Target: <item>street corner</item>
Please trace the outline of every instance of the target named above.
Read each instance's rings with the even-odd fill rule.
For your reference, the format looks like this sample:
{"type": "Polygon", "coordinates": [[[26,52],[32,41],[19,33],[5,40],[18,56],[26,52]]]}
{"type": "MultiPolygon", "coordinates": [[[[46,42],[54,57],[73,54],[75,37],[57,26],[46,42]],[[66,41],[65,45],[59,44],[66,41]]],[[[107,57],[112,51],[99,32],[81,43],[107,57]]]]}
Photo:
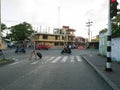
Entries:
{"type": "Polygon", "coordinates": [[[91,62],[90,61],[87,57],[80,55],[86,62],[90,65],[101,78],[105,81],[106,81],[107,84],[112,87],[113,90],[120,90],[120,89],[116,84],[111,81],[111,79],[110,79],[103,73],[102,72],[99,68],[96,67],[98,66],[96,66],[91,62]]]}

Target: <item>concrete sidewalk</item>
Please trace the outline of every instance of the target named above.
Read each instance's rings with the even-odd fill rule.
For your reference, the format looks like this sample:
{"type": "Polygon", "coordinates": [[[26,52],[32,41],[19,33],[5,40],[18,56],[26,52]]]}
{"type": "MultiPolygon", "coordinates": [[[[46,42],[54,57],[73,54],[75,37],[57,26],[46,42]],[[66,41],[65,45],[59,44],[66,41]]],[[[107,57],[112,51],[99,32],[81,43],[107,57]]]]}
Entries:
{"type": "Polygon", "coordinates": [[[103,57],[97,54],[99,53],[98,50],[80,50],[80,54],[85,61],[90,65],[91,65],[92,68],[106,81],[113,89],[114,90],[120,90],[120,62],[118,62],[112,61],[112,70],[114,71],[110,72],[106,72],[105,70],[105,66],[107,61],[106,57],[103,57]]]}

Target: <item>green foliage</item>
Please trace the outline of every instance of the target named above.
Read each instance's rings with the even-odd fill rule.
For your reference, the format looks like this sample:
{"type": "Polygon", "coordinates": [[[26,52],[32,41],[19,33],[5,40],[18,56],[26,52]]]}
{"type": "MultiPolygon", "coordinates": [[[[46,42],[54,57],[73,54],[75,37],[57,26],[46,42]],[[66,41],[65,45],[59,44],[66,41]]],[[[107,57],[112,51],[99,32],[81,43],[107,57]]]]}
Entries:
{"type": "MultiPolygon", "coordinates": [[[[120,15],[119,14],[114,18],[112,20],[112,38],[119,37],[120,37],[120,15]]],[[[108,30],[106,29],[104,29],[100,31],[100,33],[104,33],[108,30]]],[[[120,8],[119,11],[120,13],[120,8]]]]}
{"type": "Polygon", "coordinates": [[[107,32],[107,31],[106,27],[105,29],[103,29],[98,33],[103,33],[107,32]]]}
{"type": "MultiPolygon", "coordinates": [[[[113,39],[115,37],[120,37],[120,15],[118,14],[112,21],[112,35],[113,39]]],[[[120,13],[120,8],[119,11],[120,13]]]]}
{"type": "Polygon", "coordinates": [[[2,23],[1,26],[1,31],[4,31],[2,30],[7,29],[7,26],[6,25],[2,23]]]}
{"type": "Polygon", "coordinates": [[[116,24],[112,23],[112,36],[113,38],[118,37],[120,37],[120,26],[119,26],[116,24]]]}
{"type": "Polygon", "coordinates": [[[13,26],[10,28],[12,33],[11,36],[13,40],[18,41],[23,41],[29,38],[27,37],[30,37],[31,33],[33,33],[34,32],[31,25],[28,23],[24,22],[22,23],[21,23],[17,25],[13,26]]]}

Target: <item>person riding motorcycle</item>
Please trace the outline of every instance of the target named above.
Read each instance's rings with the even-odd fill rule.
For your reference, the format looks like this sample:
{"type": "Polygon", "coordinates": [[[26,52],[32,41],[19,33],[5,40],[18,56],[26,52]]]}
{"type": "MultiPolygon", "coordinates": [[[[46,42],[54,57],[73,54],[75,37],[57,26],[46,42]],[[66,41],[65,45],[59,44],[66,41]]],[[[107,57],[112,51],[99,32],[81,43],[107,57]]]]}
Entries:
{"type": "Polygon", "coordinates": [[[23,42],[22,44],[18,44],[16,48],[15,53],[21,52],[25,53],[25,48],[23,42]]]}
{"type": "Polygon", "coordinates": [[[71,53],[71,46],[69,45],[67,46],[65,46],[63,50],[62,49],[61,54],[66,53],[72,54],[71,53]]]}

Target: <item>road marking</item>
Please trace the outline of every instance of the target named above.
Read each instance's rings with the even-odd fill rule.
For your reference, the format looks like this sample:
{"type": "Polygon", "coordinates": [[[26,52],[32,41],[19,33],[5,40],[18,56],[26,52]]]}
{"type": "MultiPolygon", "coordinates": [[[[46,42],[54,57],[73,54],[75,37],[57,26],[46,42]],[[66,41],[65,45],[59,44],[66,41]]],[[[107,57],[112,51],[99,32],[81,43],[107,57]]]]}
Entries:
{"type": "Polygon", "coordinates": [[[62,57],[60,56],[58,57],[51,62],[51,63],[55,63],[62,57]]]}
{"type": "Polygon", "coordinates": [[[51,57],[44,62],[46,63],[54,59],[56,57],[51,57]]]}
{"type": "Polygon", "coordinates": [[[74,56],[69,57],[72,59],[74,59],[74,56]]]}
{"type": "Polygon", "coordinates": [[[14,65],[19,63],[21,62],[15,62],[9,65],[14,65]]]}
{"type": "Polygon", "coordinates": [[[77,61],[81,62],[82,61],[80,57],[78,56],[76,56],[77,60],[77,61]]]}
{"type": "Polygon", "coordinates": [[[74,62],[74,56],[71,56],[71,58],[70,62],[74,62]]]}
{"type": "Polygon", "coordinates": [[[46,57],[44,57],[44,59],[48,59],[50,57],[48,56],[46,57]]]}
{"type": "Polygon", "coordinates": [[[36,64],[40,61],[35,61],[30,64],[36,64]]]}
{"type": "Polygon", "coordinates": [[[68,56],[67,56],[63,57],[63,58],[61,62],[63,63],[67,61],[68,56]]]}

